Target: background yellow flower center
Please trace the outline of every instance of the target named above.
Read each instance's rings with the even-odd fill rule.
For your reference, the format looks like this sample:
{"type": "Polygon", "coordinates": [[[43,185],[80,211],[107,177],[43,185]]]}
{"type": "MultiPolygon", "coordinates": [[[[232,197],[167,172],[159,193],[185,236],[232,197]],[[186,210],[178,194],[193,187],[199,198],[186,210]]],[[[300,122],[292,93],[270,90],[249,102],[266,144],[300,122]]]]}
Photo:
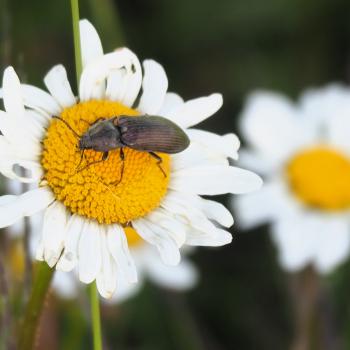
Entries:
{"type": "Polygon", "coordinates": [[[336,210],[346,209],[350,207],[350,159],[338,151],[327,147],[314,147],[301,152],[294,156],[287,166],[287,175],[291,189],[300,200],[309,206],[331,211],[336,210]]]}
{"type": "MultiPolygon", "coordinates": [[[[67,126],[61,120],[53,119],[48,129],[46,137],[43,142],[42,164],[45,171],[45,178],[55,195],[70,211],[92,219],[96,219],[100,223],[124,223],[145,215],[157,207],[166,192],[170,175],[170,158],[168,154],[158,153],[162,160],[161,166],[167,176],[164,176],[155,159],[146,152],[136,151],[125,146],[124,151],[125,156],[123,176],[121,180],[122,161],[120,157],[119,149],[111,151],[107,160],[88,166],[83,171],[78,171],[78,167],[81,157],[81,152],[78,147],[79,140],[67,126]]],[[[121,115],[137,116],[138,112],[119,103],[108,101],[90,101],[77,104],[64,110],[60,116],[81,136],[95,120],[102,117],[106,118],[121,115]]],[[[101,159],[102,153],[91,150],[87,150],[79,168],[101,159]]]]}

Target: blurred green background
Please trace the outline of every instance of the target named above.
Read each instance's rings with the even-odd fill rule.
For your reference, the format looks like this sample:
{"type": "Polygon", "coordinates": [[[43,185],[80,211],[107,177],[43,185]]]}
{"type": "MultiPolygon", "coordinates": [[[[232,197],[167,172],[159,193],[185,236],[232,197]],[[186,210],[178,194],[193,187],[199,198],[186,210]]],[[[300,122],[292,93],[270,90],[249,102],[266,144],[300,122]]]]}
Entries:
{"type": "MultiPolygon", "coordinates": [[[[323,85],[331,81],[347,82],[350,74],[350,2],[345,0],[181,0],[174,1],[146,0],[115,1],[110,0],[80,0],[81,18],[86,17],[95,25],[102,39],[106,52],[122,44],[128,46],[141,58],[153,58],[163,64],[169,77],[169,90],[179,92],[186,100],[218,91],[224,95],[224,106],[212,119],[202,124],[203,128],[221,133],[236,129],[237,117],[247,94],[257,88],[274,89],[295,98],[306,87],[323,85]]],[[[276,251],[270,240],[267,227],[248,232],[241,232],[233,226],[234,241],[231,245],[218,249],[200,248],[192,256],[200,272],[200,282],[194,290],[180,294],[147,284],[137,296],[120,305],[103,307],[103,332],[106,349],[211,349],[264,350],[289,349],[294,336],[293,302],[290,285],[292,277],[283,273],[276,262],[276,251]]],[[[42,78],[54,64],[62,63],[68,68],[72,82],[75,74],[69,1],[15,0],[0,0],[1,69],[10,64],[15,66],[22,80],[43,87],[42,78]]],[[[91,345],[88,304],[83,295],[79,302],[63,301],[51,295],[42,325],[39,349],[89,349],[91,345]]],[[[327,343],[317,341],[312,349],[350,349],[350,262],[321,282],[327,296],[325,315],[327,343]]],[[[227,202],[227,198],[221,196],[220,201],[227,202]]]]}

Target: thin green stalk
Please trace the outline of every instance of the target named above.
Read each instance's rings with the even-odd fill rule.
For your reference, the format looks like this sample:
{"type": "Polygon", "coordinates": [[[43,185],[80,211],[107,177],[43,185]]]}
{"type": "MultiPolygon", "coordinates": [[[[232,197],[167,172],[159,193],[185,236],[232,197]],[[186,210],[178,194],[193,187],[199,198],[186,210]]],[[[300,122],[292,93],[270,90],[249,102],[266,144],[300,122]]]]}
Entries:
{"type": "Polygon", "coordinates": [[[48,290],[55,270],[51,268],[44,262],[38,262],[35,267],[35,276],[34,276],[31,294],[26,309],[24,317],[22,321],[20,330],[18,348],[20,350],[32,350],[34,347],[37,331],[46,295],[48,290]]]}
{"type": "MultiPolygon", "coordinates": [[[[98,294],[95,282],[89,285],[90,300],[91,306],[92,327],[93,333],[93,338],[94,350],[102,350],[101,322],[100,319],[100,311],[98,294]]],[[[73,25],[74,46],[75,54],[75,60],[77,83],[78,87],[82,70],[82,61],[80,40],[79,19],[79,7],[78,0],[71,0],[72,19],[73,25]]]]}
{"type": "Polygon", "coordinates": [[[77,82],[77,86],[79,86],[79,83],[82,70],[82,62],[81,49],[80,40],[79,19],[79,1],[77,0],[71,0],[72,21],[73,23],[73,34],[74,46],[75,58],[76,74],[77,82]]]}
{"type": "Polygon", "coordinates": [[[102,350],[102,342],[101,329],[100,314],[100,310],[98,294],[96,286],[96,282],[94,282],[89,285],[90,300],[91,308],[92,322],[93,334],[93,338],[94,350],[102,350]]]}

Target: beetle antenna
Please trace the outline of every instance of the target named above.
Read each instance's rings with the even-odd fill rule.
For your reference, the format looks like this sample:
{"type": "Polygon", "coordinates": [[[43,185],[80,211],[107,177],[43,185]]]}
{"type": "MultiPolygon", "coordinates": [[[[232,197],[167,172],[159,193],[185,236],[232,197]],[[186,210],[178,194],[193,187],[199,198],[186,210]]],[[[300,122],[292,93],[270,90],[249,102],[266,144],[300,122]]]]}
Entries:
{"type": "Polygon", "coordinates": [[[65,120],[60,117],[56,116],[53,116],[51,117],[59,120],[63,122],[73,133],[76,137],[81,138],[81,137],[65,120]]]}

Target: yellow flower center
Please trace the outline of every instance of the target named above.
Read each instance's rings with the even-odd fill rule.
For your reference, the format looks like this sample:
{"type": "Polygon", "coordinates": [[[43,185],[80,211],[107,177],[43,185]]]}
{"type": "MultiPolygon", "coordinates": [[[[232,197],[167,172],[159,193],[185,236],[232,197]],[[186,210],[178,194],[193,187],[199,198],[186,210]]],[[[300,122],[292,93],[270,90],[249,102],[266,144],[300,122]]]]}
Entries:
{"type": "Polygon", "coordinates": [[[350,206],[350,159],[336,150],[326,147],[320,146],[305,150],[295,155],[289,163],[287,167],[287,175],[291,189],[298,198],[305,204],[309,206],[324,210],[331,211],[348,209],[350,206]]]}
{"type": "MultiPolygon", "coordinates": [[[[57,199],[61,201],[72,213],[76,213],[104,224],[117,223],[123,224],[137,218],[142,217],[160,205],[161,200],[166,193],[170,175],[170,156],[162,153],[157,154],[162,158],[162,164],[158,165],[156,160],[147,152],[143,152],[124,147],[124,160],[120,159],[120,149],[110,150],[107,160],[96,162],[102,159],[102,153],[92,150],[86,150],[82,159],[78,144],[79,140],[63,121],[57,119],[53,119],[48,129],[46,137],[43,142],[42,165],[45,171],[44,177],[57,199]],[[162,173],[162,168],[166,175],[162,173]]],[[[98,119],[121,115],[137,116],[138,112],[119,103],[105,100],[101,101],[94,100],[80,103],[68,108],[64,109],[60,116],[64,120],[80,135],[84,134],[90,126],[98,119]]]]}

